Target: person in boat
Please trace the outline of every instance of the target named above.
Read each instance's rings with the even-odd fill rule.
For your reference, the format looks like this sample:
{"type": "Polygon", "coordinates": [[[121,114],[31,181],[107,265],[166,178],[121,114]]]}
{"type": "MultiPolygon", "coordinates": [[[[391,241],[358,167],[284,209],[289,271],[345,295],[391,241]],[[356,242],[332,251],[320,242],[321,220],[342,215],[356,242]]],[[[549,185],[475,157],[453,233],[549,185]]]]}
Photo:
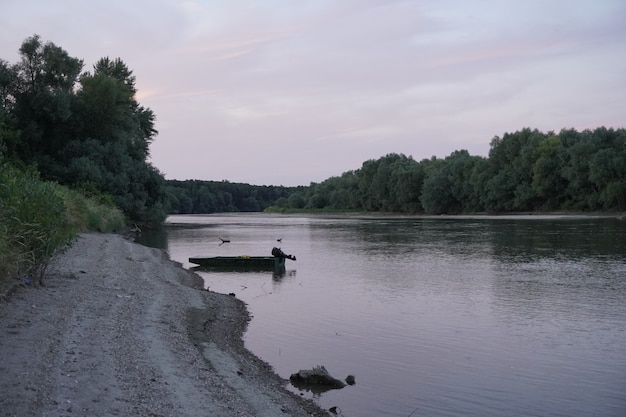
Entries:
{"type": "Polygon", "coordinates": [[[279,258],[285,258],[296,261],[296,257],[292,255],[288,255],[283,252],[280,248],[274,247],[271,252],[272,256],[279,258]]]}

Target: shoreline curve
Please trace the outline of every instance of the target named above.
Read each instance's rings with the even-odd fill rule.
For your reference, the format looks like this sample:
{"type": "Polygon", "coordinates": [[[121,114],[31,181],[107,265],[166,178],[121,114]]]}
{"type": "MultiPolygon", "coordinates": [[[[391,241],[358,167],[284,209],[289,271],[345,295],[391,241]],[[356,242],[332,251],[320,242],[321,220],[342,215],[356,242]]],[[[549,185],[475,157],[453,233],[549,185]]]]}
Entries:
{"type": "Polygon", "coordinates": [[[326,416],[330,415],[311,400],[300,397],[284,388],[288,381],[279,377],[270,366],[245,348],[243,338],[250,316],[243,302],[231,296],[204,290],[202,278],[168,258],[167,252],[131,242],[120,235],[84,233],[66,252],[55,257],[51,262],[42,287],[19,288],[0,304],[0,393],[0,415],[89,416],[195,416],[199,415],[240,416],[326,416]]]}

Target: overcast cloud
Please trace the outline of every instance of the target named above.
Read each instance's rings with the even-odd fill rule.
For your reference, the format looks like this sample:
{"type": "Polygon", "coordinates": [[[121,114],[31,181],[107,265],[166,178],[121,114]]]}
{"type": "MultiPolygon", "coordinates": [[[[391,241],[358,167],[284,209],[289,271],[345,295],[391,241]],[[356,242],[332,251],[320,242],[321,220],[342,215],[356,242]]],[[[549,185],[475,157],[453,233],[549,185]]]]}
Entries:
{"type": "Polygon", "coordinates": [[[466,149],[470,154],[487,156],[491,138],[528,127],[546,131],[568,128],[626,127],[626,0],[448,0],[220,1],[130,0],[89,1],[79,0],[2,0],[0,7],[0,58],[15,64],[19,47],[27,37],[37,34],[84,61],[86,71],[101,57],[121,58],[137,77],[138,101],[155,112],[159,134],[151,147],[151,162],[170,179],[224,180],[262,185],[306,185],[359,168],[364,161],[399,152],[419,160],[433,156],[443,158],[455,150],[466,149]]]}

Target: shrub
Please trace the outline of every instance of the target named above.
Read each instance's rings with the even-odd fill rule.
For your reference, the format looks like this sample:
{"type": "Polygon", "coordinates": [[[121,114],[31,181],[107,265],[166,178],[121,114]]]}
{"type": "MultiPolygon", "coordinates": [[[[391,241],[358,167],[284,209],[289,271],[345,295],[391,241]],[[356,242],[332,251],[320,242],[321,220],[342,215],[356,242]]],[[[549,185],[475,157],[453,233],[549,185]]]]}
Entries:
{"type": "Polygon", "coordinates": [[[125,228],[127,223],[123,213],[112,202],[112,198],[102,195],[94,195],[86,196],[81,192],[67,188],[68,187],[58,186],[58,193],[63,199],[65,203],[67,220],[71,227],[77,232],[95,231],[106,233],[117,232],[125,228]]]}
{"type": "Polygon", "coordinates": [[[52,183],[40,181],[35,173],[23,173],[6,164],[2,164],[0,171],[0,211],[2,215],[4,239],[4,244],[13,249],[7,252],[19,274],[27,274],[41,282],[49,261],[56,252],[68,246],[73,240],[75,236],[75,231],[67,221],[65,201],[58,195],[58,185],[52,183]]]}

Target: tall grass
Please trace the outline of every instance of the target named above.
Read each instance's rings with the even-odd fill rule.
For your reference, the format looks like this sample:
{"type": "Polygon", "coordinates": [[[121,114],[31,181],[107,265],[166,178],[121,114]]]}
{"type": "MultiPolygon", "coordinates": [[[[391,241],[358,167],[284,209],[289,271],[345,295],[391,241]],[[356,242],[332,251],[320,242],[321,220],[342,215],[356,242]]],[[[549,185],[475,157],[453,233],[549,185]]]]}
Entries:
{"type": "Polygon", "coordinates": [[[58,186],[57,194],[63,198],[66,208],[66,218],[71,228],[77,232],[93,231],[106,233],[119,232],[127,226],[127,222],[122,211],[112,204],[111,199],[100,198],[96,197],[88,197],[77,191],[62,186],[58,186]]]}
{"type": "Polygon", "coordinates": [[[75,191],[51,182],[41,181],[36,173],[20,171],[8,164],[0,162],[0,284],[5,285],[16,279],[29,279],[41,284],[50,260],[55,254],[71,245],[78,233],[86,231],[113,232],[121,230],[126,224],[123,214],[116,207],[102,203],[95,198],[88,198],[75,191]]]}

